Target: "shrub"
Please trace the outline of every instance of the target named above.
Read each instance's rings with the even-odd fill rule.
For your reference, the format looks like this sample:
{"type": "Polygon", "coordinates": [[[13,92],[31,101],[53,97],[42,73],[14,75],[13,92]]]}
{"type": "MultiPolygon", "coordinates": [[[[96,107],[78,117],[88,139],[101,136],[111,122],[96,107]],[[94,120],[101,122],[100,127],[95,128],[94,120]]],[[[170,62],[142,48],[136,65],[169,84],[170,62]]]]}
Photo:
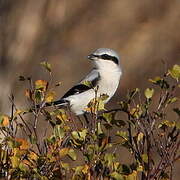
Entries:
{"type": "MultiPolygon", "coordinates": [[[[61,179],[86,180],[97,179],[133,180],[140,179],[145,180],[162,179],[160,180],[172,179],[173,175],[174,164],[180,157],[178,150],[180,143],[179,134],[180,124],[179,120],[180,114],[180,108],[171,105],[179,102],[179,98],[175,96],[180,87],[178,83],[180,76],[180,66],[174,64],[173,68],[164,73],[163,76],[150,79],[151,87],[142,92],[137,88],[128,92],[124,101],[118,102],[117,109],[105,110],[103,101],[107,98],[105,94],[98,98],[94,98],[89,104],[86,110],[90,113],[85,117],[79,117],[73,116],[68,107],[66,109],[48,108],[44,106],[46,102],[53,102],[55,94],[52,88],[52,81],[48,82],[44,80],[36,80],[34,83],[31,78],[20,76],[20,81],[28,82],[29,86],[25,92],[25,96],[30,104],[29,108],[20,109],[16,106],[14,95],[10,96],[11,110],[10,116],[1,113],[0,118],[1,143],[0,148],[0,176],[10,179],[61,179]],[[118,159],[125,154],[120,153],[121,146],[127,149],[127,154],[132,160],[128,163],[123,163],[118,159]],[[46,133],[46,129],[38,126],[42,122],[46,122],[52,131],[50,137],[46,133]],[[25,134],[23,138],[19,138],[20,132],[25,134]],[[44,135],[40,137],[38,136],[40,130],[44,135]]],[[[52,78],[51,65],[45,61],[41,64],[49,73],[52,78]]]]}

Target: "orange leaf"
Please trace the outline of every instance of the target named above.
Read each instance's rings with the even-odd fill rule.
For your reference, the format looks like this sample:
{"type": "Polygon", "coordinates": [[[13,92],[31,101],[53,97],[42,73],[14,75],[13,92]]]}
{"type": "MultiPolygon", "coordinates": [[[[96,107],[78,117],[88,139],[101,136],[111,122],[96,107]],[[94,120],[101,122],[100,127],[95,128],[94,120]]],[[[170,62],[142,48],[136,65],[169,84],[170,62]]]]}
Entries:
{"type": "Polygon", "coordinates": [[[44,80],[39,80],[35,81],[36,90],[37,89],[39,89],[43,91],[47,90],[48,82],[44,80]]]}
{"type": "Polygon", "coordinates": [[[29,142],[28,144],[27,140],[20,138],[16,138],[16,141],[20,143],[21,145],[20,144],[20,149],[24,149],[25,150],[29,148],[29,142]]]}
{"type": "Polygon", "coordinates": [[[3,121],[2,122],[2,126],[8,126],[9,124],[9,117],[7,115],[3,115],[2,117],[3,121]]]}

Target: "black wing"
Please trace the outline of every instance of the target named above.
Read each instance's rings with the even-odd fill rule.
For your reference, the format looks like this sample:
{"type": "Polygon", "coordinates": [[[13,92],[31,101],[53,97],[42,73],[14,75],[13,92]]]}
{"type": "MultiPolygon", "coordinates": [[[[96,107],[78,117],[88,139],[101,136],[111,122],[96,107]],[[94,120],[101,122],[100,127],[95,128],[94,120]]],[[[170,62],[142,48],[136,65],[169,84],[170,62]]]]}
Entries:
{"type": "Polygon", "coordinates": [[[65,98],[72,95],[81,93],[90,89],[92,88],[88,86],[83,84],[79,84],[73,87],[68,91],[67,91],[61,99],[65,98]]]}
{"type": "Polygon", "coordinates": [[[99,73],[95,70],[93,70],[89,75],[84,78],[81,82],[73,87],[68,91],[65,94],[61,99],[63,99],[72,95],[79,94],[86,91],[90,89],[93,89],[97,84],[100,79],[100,77],[99,73]],[[90,84],[91,85],[85,85],[85,82],[88,82],[89,80],[90,84]]]}

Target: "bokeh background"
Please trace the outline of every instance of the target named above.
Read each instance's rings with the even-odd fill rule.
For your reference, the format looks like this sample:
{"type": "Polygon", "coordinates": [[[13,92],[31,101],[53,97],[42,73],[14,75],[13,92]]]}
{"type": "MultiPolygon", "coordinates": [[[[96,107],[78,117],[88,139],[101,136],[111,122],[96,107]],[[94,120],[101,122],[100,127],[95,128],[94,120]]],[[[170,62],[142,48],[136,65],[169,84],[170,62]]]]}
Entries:
{"type": "Polygon", "coordinates": [[[21,107],[27,102],[23,99],[25,85],[18,81],[18,75],[30,76],[34,79],[48,79],[48,74],[40,67],[39,62],[46,60],[52,64],[53,78],[53,82],[62,82],[61,86],[55,90],[59,97],[69,88],[91,69],[91,64],[86,58],[89,53],[100,47],[112,48],[120,54],[123,73],[118,91],[109,104],[115,106],[115,102],[123,99],[128,89],[137,87],[143,90],[149,85],[147,79],[163,73],[164,69],[180,62],[180,0],[141,0],[137,1],[131,0],[100,0],[98,1],[86,0],[18,0],[14,1],[10,0],[0,0],[0,111],[8,113],[10,105],[7,97],[12,93],[15,95],[17,104],[21,107]]]}
{"type": "Polygon", "coordinates": [[[62,86],[57,89],[57,94],[60,96],[90,70],[91,65],[86,56],[97,48],[102,47],[112,48],[120,54],[123,73],[118,91],[111,102],[112,103],[126,94],[127,90],[135,87],[144,88],[148,86],[147,79],[153,76],[161,74],[165,68],[162,62],[166,62],[167,67],[180,62],[180,0],[140,0],[135,2],[134,0],[112,0],[114,1],[104,0],[95,1],[89,0],[28,0],[18,0],[14,1],[10,0],[0,0],[0,95],[0,110],[4,112],[9,108],[8,95],[12,92],[16,95],[17,102],[22,103],[22,83],[18,82],[18,75],[32,76],[35,79],[48,79],[47,74],[40,68],[39,63],[44,60],[48,61],[52,64],[53,76],[54,82],[62,82],[62,86]]]}

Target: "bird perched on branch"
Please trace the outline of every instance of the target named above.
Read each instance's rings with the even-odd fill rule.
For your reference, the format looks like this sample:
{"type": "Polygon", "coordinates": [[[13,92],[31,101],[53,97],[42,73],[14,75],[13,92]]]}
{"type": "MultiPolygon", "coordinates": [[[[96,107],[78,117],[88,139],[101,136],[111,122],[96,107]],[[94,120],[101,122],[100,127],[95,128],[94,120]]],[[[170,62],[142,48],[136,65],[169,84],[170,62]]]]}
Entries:
{"type": "Polygon", "coordinates": [[[85,114],[88,103],[96,96],[96,97],[100,97],[100,95],[104,94],[108,96],[104,103],[107,103],[112,97],[115,93],[118,87],[120,78],[122,73],[120,65],[120,59],[118,55],[114,50],[106,48],[99,48],[87,57],[88,59],[92,61],[94,67],[93,68],[88,75],[68,91],[58,100],[50,103],[46,103],[45,106],[51,106],[51,105],[59,107],[69,105],[71,111],[75,113],[77,115],[85,114]],[[90,86],[86,84],[86,82],[90,82],[90,86]],[[97,89],[96,95],[94,89],[97,89]]]}

